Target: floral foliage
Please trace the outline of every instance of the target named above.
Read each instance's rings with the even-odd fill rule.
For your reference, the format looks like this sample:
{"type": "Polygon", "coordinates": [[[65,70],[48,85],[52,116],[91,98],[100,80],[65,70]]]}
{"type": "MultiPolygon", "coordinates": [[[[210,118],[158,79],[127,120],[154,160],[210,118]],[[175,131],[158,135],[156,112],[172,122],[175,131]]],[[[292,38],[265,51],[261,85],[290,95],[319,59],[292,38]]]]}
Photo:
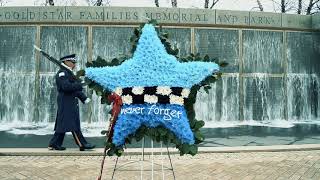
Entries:
{"type": "MultiPolygon", "coordinates": [[[[179,149],[181,155],[186,154],[196,155],[197,151],[197,145],[205,139],[199,129],[204,126],[204,121],[195,119],[195,112],[193,106],[195,102],[197,93],[202,86],[206,92],[211,88],[211,84],[221,77],[218,67],[225,67],[227,63],[220,63],[211,59],[207,55],[202,58],[199,54],[177,59],[178,49],[173,49],[168,39],[169,35],[157,29],[158,33],[154,30],[155,21],[149,24],[143,25],[139,28],[135,29],[134,34],[130,40],[133,46],[131,52],[132,54],[127,57],[107,61],[99,57],[93,63],[87,63],[87,69],[79,71],[79,75],[86,75],[86,80],[90,88],[94,89],[98,95],[101,95],[101,103],[108,103],[105,97],[113,91],[121,95],[123,87],[136,87],[132,91],[136,94],[143,94],[142,89],[138,87],[159,86],[156,93],[166,95],[170,95],[170,87],[185,87],[181,94],[185,100],[180,105],[176,104],[156,104],[157,100],[154,95],[145,95],[144,97],[146,104],[131,104],[132,100],[129,96],[121,98],[129,105],[123,105],[122,111],[116,124],[114,135],[113,142],[107,142],[106,146],[110,148],[108,152],[110,156],[115,154],[119,156],[123,153],[123,143],[131,143],[132,139],[139,141],[145,135],[149,136],[157,142],[161,141],[168,145],[172,143],[179,149]],[[182,121],[178,120],[168,121],[162,116],[151,114],[136,114],[132,113],[124,114],[128,108],[140,108],[148,109],[153,105],[159,108],[180,111],[182,116],[187,121],[182,121]],[[119,71],[123,76],[121,77],[115,76],[119,71]],[[155,43],[150,46],[149,42],[155,43]]],[[[172,96],[169,98],[176,102],[180,99],[172,96]]],[[[102,131],[103,135],[107,131],[102,131]]]]}

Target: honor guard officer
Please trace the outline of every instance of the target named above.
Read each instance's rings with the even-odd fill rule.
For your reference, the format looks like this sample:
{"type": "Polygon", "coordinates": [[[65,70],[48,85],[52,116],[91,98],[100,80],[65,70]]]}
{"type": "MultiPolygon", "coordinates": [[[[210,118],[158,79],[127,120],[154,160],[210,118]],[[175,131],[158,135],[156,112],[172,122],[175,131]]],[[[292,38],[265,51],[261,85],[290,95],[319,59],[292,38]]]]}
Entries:
{"type": "Polygon", "coordinates": [[[76,79],[72,72],[76,65],[76,58],[75,53],[61,58],[60,61],[63,62],[66,68],[70,69],[70,72],[66,69],[61,68],[57,73],[55,77],[58,92],[57,101],[58,107],[55,125],[54,129],[55,133],[50,141],[48,149],[53,150],[65,150],[66,148],[62,146],[64,138],[66,132],[71,132],[76,143],[79,147],[80,151],[84,151],[86,149],[92,149],[96,147],[87,142],[81,132],[78,101],[79,98],[81,102],[86,104],[90,102],[90,100],[82,91],[82,85],[80,81],[76,79]]]}

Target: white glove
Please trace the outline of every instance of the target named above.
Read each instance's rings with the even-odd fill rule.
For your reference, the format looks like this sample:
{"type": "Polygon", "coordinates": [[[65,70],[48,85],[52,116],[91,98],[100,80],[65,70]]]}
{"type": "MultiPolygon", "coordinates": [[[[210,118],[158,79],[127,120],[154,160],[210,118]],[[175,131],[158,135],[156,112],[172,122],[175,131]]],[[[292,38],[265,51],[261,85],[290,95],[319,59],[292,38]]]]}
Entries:
{"type": "Polygon", "coordinates": [[[91,100],[92,99],[88,98],[83,102],[86,104],[88,104],[91,100]]]}
{"type": "Polygon", "coordinates": [[[81,82],[82,87],[83,86],[87,86],[86,82],[83,80],[81,82]]]}

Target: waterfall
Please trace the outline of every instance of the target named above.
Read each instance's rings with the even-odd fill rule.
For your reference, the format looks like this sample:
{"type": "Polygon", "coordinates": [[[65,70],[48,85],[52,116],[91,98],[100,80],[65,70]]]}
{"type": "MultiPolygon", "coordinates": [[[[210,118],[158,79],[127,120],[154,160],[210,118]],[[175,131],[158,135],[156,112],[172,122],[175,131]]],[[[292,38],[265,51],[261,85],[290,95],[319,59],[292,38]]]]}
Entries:
{"type": "MultiPolygon", "coordinates": [[[[202,88],[198,94],[195,106],[197,120],[205,120],[207,128],[218,127],[232,127],[242,125],[281,127],[291,127],[296,123],[311,123],[320,124],[320,79],[319,75],[320,35],[314,32],[293,32],[265,30],[220,29],[180,27],[181,28],[167,28],[172,44],[180,48],[180,56],[184,56],[192,52],[198,52],[202,55],[209,54],[210,57],[229,62],[229,66],[222,70],[224,74],[221,79],[214,84],[207,94],[202,88]]],[[[133,27],[90,26],[24,26],[0,26],[0,131],[5,131],[17,134],[52,134],[55,120],[57,107],[56,100],[57,94],[54,77],[58,68],[41,56],[37,56],[33,48],[34,44],[40,44],[41,48],[56,58],[75,52],[79,58],[78,69],[84,68],[86,61],[93,60],[100,56],[106,59],[110,59],[128,54],[131,49],[130,38],[133,31],[133,27]]],[[[100,99],[92,90],[85,88],[85,93],[92,99],[92,103],[86,105],[80,103],[80,114],[82,129],[86,136],[99,136],[101,129],[105,129],[108,125],[110,106],[100,104],[100,99]]]]}
{"type": "Polygon", "coordinates": [[[288,74],[288,85],[287,89],[288,95],[288,119],[294,121],[302,121],[309,120],[307,121],[319,120],[320,116],[320,109],[319,107],[320,103],[320,99],[319,95],[320,93],[319,76],[316,74],[288,74]]]}
{"type": "Polygon", "coordinates": [[[0,96],[0,115],[1,123],[25,124],[33,122],[34,102],[34,79],[35,81],[34,75],[30,74],[20,73],[22,74],[16,73],[10,73],[0,72],[1,81],[0,96]]]}
{"type": "Polygon", "coordinates": [[[239,94],[238,90],[239,84],[239,78],[237,74],[233,75],[235,76],[224,77],[213,85],[208,94],[201,88],[197,96],[196,103],[194,107],[196,112],[196,119],[200,120],[204,120],[206,123],[206,127],[220,127],[229,126],[233,122],[239,120],[239,94]]]}
{"type": "Polygon", "coordinates": [[[277,78],[267,77],[267,75],[261,74],[255,74],[254,77],[246,78],[245,77],[244,84],[245,89],[244,93],[244,97],[245,101],[244,106],[244,120],[267,121],[280,120],[284,120],[284,94],[282,86],[282,78],[277,78]]]}
{"type": "Polygon", "coordinates": [[[38,101],[39,110],[38,120],[39,122],[50,123],[55,122],[56,111],[57,107],[56,101],[57,95],[55,84],[54,73],[45,73],[47,74],[42,73],[39,80],[40,82],[40,91],[38,101]]]}

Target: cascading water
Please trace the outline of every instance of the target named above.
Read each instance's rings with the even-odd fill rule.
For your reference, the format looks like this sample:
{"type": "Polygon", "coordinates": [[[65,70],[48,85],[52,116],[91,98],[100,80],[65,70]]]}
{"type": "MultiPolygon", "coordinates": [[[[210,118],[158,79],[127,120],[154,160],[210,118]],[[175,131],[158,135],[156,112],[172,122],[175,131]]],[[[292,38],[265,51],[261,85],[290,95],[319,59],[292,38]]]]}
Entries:
{"type": "Polygon", "coordinates": [[[268,125],[274,126],[285,119],[284,116],[285,100],[283,84],[283,78],[279,77],[268,77],[268,75],[262,74],[253,74],[254,76],[249,78],[245,78],[244,83],[244,110],[243,108],[244,114],[244,120],[246,121],[260,123],[268,125]]]}
{"type": "MultiPolygon", "coordinates": [[[[195,51],[203,55],[208,54],[212,57],[220,60],[229,62],[229,66],[225,69],[223,77],[213,85],[208,94],[203,89],[198,93],[196,107],[196,118],[206,121],[206,127],[226,127],[242,125],[251,125],[283,127],[290,127],[295,123],[319,123],[320,109],[320,87],[318,58],[320,54],[320,35],[315,33],[289,32],[284,36],[282,31],[273,32],[253,30],[241,30],[219,29],[194,29],[194,38],[189,28],[167,29],[174,44],[181,49],[180,55],[184,56],[190,53],[193,40],[195,51]],[[282,38],[286,36],[286,44],[284,43],[282,38]],[[286,51],[285,59],[282,51],[286,51]]],[[[58,68],[41,56],[37,62],[33,46],[39,36],[41,48],[57,58],[67,54],[76,53],[79,59],[78,69],[83,68],[86,61],[91,54],[94,61],[98,55],[109,60],[129,53],[131,46],[129,40],[133,30],[131,27],[92,27],[92,36],[87,34],[91,33],[86,26],[41,26],[39,35],[37,35],[37,27],[11,26],[13,27],[0,27],[0,124],[0,130],[20,134],[52,134],[56,113],[56,90],[54,76],[58,68]],[[91,41],[88,37],[92,37],[92,44],[87,42],[91,41]]],[[[100,130],[105,129],[108,125],[107,119],[110,106],[100,104],[100,99],[92,90],[85,89],[86,93],[92,98],[92,103],[88,105],[80,105],[83,132],[88,136],[100,136],[100,130]]]]}
{"type": "Polygon", "coordinates": [[[319,124],[319,103],[320,99],[319,76],[320,68],[317,60],[320,54],[320,36],[316,33],[290,32],[285,34],[286,40],[286,57],[283,57],[283,51],[285,47],[283,41],[284,36],[283,32],[272,31],[244,30],[242,32],[243,69],[239,71],[233,67],[237,66],[239,60],[234,61],[233,57],[237,56],[237,52],[232,50],[238,47],[236,35],[230,30],[200,30],[196,32],[197,41],[196,47],[200,53],[207,53],[213,57],[218,56],[220,60],[226,60],[229,64],[229,68],[223,70],[227,73],[222,79],[223,80],[214,84],[208,95],[203,90],[198,94],[196,106],[197,114],[196,118],[201,119],[206,121],[206,127],[232,127],[240,125],[248,125],[278,127],[292,127],[297,123],[306,123],[319,124]],[[224,49],[225,54],[218,51],[227,44],[230,49],[224,49]],[[236,74],[236,78],[232,78],[234,82],[226,83],[230,79],[230,75],[236,74]],[[208,50],[213,49],[215,54],[208,50]]]}
{"type": "Polygon", "coordinates": [[[35,65],[34,54],[31,47],[27,45],[31,43],[35,43],[35,27],[17,27],[9,26],[0,28],[0,82],[1,86],[0,91],[0,131],[10,131],[14,127],[19,127],[21,128],[36,123],[32,120],[34,119],[35,95],[35,65]]]}
{"type": "Polygon", "coordinates": [[[197,97],[197,101],[195,105],[196,115],[196,119],[200,120],[204,120],[206,123],[206,127],[227,127],[234,123],[239,121],[239,93],[238,89],[239,85],[239,79],[237,75],[229,77],[223,77],[221,81],[216,82],[209,91],[208,95],[203,89],[198,93],[197,97]]]}
{"type": "Polygon", "coordinates": [[[298,122],[319,123],[320,119],[319,111],[320,99],[319,95],[320,91],[320,84],[319,86],[320,78],[320,65],[319,61],[320,53],[320,34],[312,32],[304,32],[298,33],[292,32],[288,32],[287,35],[288,47],[286,53],[288,60],[287,88],[287,93],[288,101],[287,105],[288,113],[288,121],[298,122]]]}
{"type": "Polygon", "coordinates": [[[307,75],[309,74],[288,74],[288,85],[287,89],[288,95],[288,119],[294,121],[314,121],[319,120],[320,110],[319,106],[320,104],[320,96],[319,98],[320,91],[319,80],[319,76],[315,74],[307,75]]]}
{"type": "Polygon", "coordinates": [[[1,98],[0,107],[0,116],[2,124],[9,123],[18,125],[25,124],[32,122],[34,109],[34,75],[22,74],[12,73],[8,73],[0,72],[1,80],[2,85],[0,91],[0,100],[1,98]]]}

